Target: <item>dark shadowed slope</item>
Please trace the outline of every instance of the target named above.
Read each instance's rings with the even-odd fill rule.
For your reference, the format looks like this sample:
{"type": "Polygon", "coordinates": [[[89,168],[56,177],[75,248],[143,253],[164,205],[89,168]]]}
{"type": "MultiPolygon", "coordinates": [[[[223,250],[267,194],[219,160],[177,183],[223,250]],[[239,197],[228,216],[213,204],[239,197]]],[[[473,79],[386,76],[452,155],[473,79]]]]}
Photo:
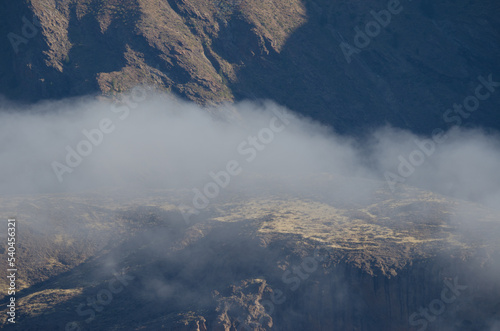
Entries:
{"type": "Polygon", "coordinates": [[[486,78],[491,74],[493,82],[500,81],[500,18],[500,4],[496,1],[403,1],[392,9],[391,18],[379,18],[384,26],[378,31],[372,11],[379,13],[388,9],[387,1],[363,2],[341,1],[232,1],[212,0],[155,1],[149,0],[105,1],[43,1],[31,0],[22,5],[15,3],[2,3],[0,30],[5,42],[0,43],[1,69],[0,89],[7,97],[24,101],[66,97],[96,92],[111,93],[121,91],[139,83],[151,84],[202,104],[245,98],[271,98],[294,110],[335,126],[340,131],[356,131],[361,128],[389,123],[395,126],[428,133],[437,128],[445,129],[453,125],[479,125],[498,128],[500,123],[495,111],[500,105],[496,90],[479,104],[479,110],[445,113],[454,103],[461,104],[467,96],[474,95],[480,74],[486,78]],[[373,38],[355,40],[356,26],[363,31],[368,23],[373,38]],[[367,45],[346,57],[339,45],[344,41],[353,47],[367,45]],[[35,16],[42,25],[33,32],[23,18],[30,20],[35,16]],[[8,37],[9,32],[23,39],[14,39],[14,48],[8,37]],[[24,25],[28,38],[22,37],[24,25]]]}

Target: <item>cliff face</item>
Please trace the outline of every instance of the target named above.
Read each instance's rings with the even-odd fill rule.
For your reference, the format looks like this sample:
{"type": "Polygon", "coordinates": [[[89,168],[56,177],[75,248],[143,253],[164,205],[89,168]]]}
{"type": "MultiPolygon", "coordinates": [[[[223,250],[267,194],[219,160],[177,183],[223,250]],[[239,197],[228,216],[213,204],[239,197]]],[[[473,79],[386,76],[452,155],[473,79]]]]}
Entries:
{"type": "MultiPolygon", "coordinates": [[[[23,280],[18,291],[18,326],[25,330],[103,329],[154,330],[309,330],[490,330],[500,319],[498,314],[500,250],[495,235],[499,232],[498,215],[471,203],[466,209],[474,215],[474,221],[457,219],[458,202],[425,192],[404,189],[399,200],[382,193],[362,206],[343,206],[339,203],[314,200],[314,194],[295,199],[264,196],[239,200],[234,193],[188,225],[174,205],[183,197],[180,191],[156,191],[136,198],[111,198],[110,193],[95,192],[91,195],[2,198],[2,213],[18,213],[21,220],[19,236],[20,247],[19,278],[23,280]],[[29,240],[31,233],[37,233],[38,242],[29,240]],[[415,209],[415,201],[419,201],[419,209],[415,209]],[[382,208],[385,214],[377,213],[382,208]]],[[[2,327],[10,328],[5,319],[0,321],[2,327]]],[[[0,252],[0,258],[6,258],[6,252],[0,252]]],[[[335,183],[326,182],[325,189],[335,183]]]]}
{"type": "Polygon", "coordinates": [[[246,98],[271,98],[297,111],[333,125],[341,131],[355,131],[361,127],[390,123],[396,126],[426,132],[455,125],[476,124],[498,128],[497,114],[493,111],[500,105],[500,99],[495,94],[480,104],[480,109],[460,117],[444,116],[445,111],[474,93],[480,75],[498,82],[500,75],[499,57],[500,23],[497,13],[500,5],[493,0],[479,2],[461,1],[384,1],[366,2],[309,0],[305,1],[207,0],[158,1],[148,0],[109,1],[29,0],[22,5],[6,2],[2,5],[0,31],[6,37],[0,48],[2,64],[0,89],[7,97],[25,101],[65,97],[93,93],[112,93],[124,90],[139,83],[150,84],[203,104],[246,98]],[[30,29],[32,19],[38,20],[41,26],[30,29]]]}

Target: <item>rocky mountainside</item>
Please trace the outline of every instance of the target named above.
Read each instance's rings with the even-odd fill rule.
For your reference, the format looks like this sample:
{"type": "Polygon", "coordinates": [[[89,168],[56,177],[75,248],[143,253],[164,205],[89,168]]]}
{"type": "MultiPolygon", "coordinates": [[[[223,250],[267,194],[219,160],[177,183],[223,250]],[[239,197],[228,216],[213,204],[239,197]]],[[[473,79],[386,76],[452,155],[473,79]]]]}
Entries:
{"type": "MultiPolygon", "coordinates": [[[[374,181],[370,198],[354,205],[333,195],[332,187],[342,185],[340,178],[319,178],[306,180],[311,183],[309,193],[293,194],[293,190],[264,192],[251,196],[245,193],[231,190],[199,216],[186,220],[176,206],[187,192],[164,190],[131,193],[124,190],[93,192],[68,196],[25,196],[1,199],[2,213],[19,215],[19,278],[24,281],[18,294],[18,326],[23,330],[225,330],[421,330],[424,326],[430,330],[494,330],[494,322],[500,320],[498,307],[500,294],[499,272],[498,214],[477,205],[406,187],[395,197],[374,181]]],[[[9,330],[3,309],[0,322],[9,330]]],[[[4,250],[0,257],[7,258],[4,250]]]]}
{"type": "Polygon", "coordinates": [[[59,98],[94,93],[114,94],[140,83],[155,86],[203,104],[251,98],[270,98],[294,110],[334,126],[344,132],[389,123],[395,126],[429,134],[434,129],[466,124],[500,128],[496,110],[500,105],[500,98],[494,94],[498,84],[489,85],[491,95],[481,102],[477,111],[447,112],[455,103],[460,105],[467,96],[474,95],[479,76],[496,82],[500,81],[500,17],[500,3],[495,0],[384,1],[312,0],[268,1],[242,0],[27,0],[20,2],[2,2],[0,9],[0,33],[4,39],[0,46],[0,89],[8,98],[25,101],[59,98]]]}
{"type": "MultiPolygon", "coordinates": [[[[3,142],[0,151],[1,170],[0,218],[16,216],[16,325],[9,322],[9,270],[0,267],[0,330],[175,330],[181,331],[348,330],[383,330],[498,331],[500,327],[500,233],[499,212],[480,204],[498,202],[498,141],[487,129],[500,129],[500,3],[496,0],[372,0],[26,0],[0,2],[0,96],[3,142]],[[212,172],[226,154],[225,170],[235,164],[233,146],[239,156],[264,151],[252,170],[246,167],[236,187],[229,174],[224,184],[212,172]],[[487,132],[453,130],[448,143],[427,139],[396,130],[363,139],[385,123],[418,134],[458,126],[479,126],[487,132]],[[117,128],[114,140],[103,137],[116,127],[89,98],[70,99],[87,95],[121,100],[120,107],[104,105],[120,121],[131,113],[141,115],[117,128]],[[260,126],[259,101],[267,98],[307,117],[294,125],[295,117],[280,111],[260,126]],[[126,106],[130,89],[141,84],[166,93],[138,108],[126,106]],[[366,178],[381,178],[392,159],[399,160],[397,186],[366,178]],[[198,208],[198,192],[189,185],[208,177],[214,180],[203,187],[205,205],[198,208]],[[289,127],[274,149],[263,150],[286,126],[274,127],[278,118],[289,127]],[[82,162],[81,168],[65,183],[53,164],[70,174],[82,162]],[[192,103],[180,103],[172,94],[204,106],[199,117],[192,103]],[[255,101],[240,109],[230,102],[248,99],[255,101]],[[89,129],[95,112],[99,129],[89,129]],[[144,109],[155,108],[150,121],[144,109]],[[234,126],[222,125],[235,117],[234,126]],[[374,170],[380,177],[364,176],[374,170]]],[[[2,267],[9,258],[9,245],[0,245],[2,267]]],[[[0,238],[8,238],[2,226],[0,238]]]]}

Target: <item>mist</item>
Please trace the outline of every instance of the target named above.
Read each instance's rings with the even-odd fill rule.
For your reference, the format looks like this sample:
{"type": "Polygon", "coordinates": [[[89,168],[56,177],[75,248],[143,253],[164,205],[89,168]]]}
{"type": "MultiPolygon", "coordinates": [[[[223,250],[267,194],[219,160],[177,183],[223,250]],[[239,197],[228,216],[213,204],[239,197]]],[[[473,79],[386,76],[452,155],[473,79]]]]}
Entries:
{"type": "Polygon", "coordinates": [[[332,129],[269,101],[249,101],[210,107],[204,107],[167,95],[136,88],[128,95],[122,95],[113,101],[90,96],[82,98],[48,102],[27,106],[2,101],[0,108],[0,184],[0,194],[33,194],[63,192],[67,193],[111,187],[170,189],[179,188],[191,190],[193,197],[199,192],[209,199],[214,199],[227,188],[244,190],[250,188],[253,181],[260,178],[274,178],[268,185],[275,185],[277,181],[285,185],[296,185],[305,177],[317,174],[328,174],[342,178],[357,178],[368,179],[366,188],[357,180],[356,189],[339,192],[347,199],[361,199],[373,189],[374,180],[397,196],[399,185],[410,185],[456,198],[477,202],[493,207],[500,205],[500,143],[499,135],[475,129],[452,128],[434,136],[418,136],[408,131],[388,127],[378,128],[364,138],[340,136],[332,129]]]}
{"type": "MultiPolygon", "coordinates": [[[[194,304],[200,309],[232,307],[232,318],[245,317],[244,305],[232,300],[229,292],[213,297],[212,289],[222,291],[237,280],[266,279],[267,292],[280,291],[290,298],[287,304],[273,306],[267,313],[279,324],[305,307],[291,305],[293,289],[283,280],[285,273],[302,264],[302,260],[286,260],[297,253],[292,246],[266,246],[264,237],[254,237],[251,230],[241,230],[246,224],[261,221],[248,214],[248,222],[210,222],[210,213],[202,214],[213,201],[217,209],[224,204],[216,204],[238,192],[237,202],[246,201],[255,196],[258,204],[277,193],[279,199],[320,201],[341,208],[343,204],[366,206],[377,193],[384,190],[384,198],[405,199],[407,214],[419,214],[414,229],[429,224],[431,238],[438,238],[441,232],[434,227],[435,217],[442,217],[444,226],[451,227],[450,233],[462,233],[481,242],[495,242],[498,231],[491,223],[474,221],[488,219],[491,213],[469,203],[439,205],[443,213],[436,213],[432,204],[412,204],[407,195],[415,191],[402,187],[415,187],[497,209],[500,205],[500,140],[497,134],[480,130],[455,127],[428,137],[388,126],[375,129],[362,137],[340,135],[332,128],[295,113],[271,101],[250,101],[206,107],[181,100],[171,95],[138,88],[111,101],[95,96],[46,102],[29,106],[3,102],[0,106],[0,195],[19,195],[96,193],[98,205],[80,200],[37,199],[32,207],[29,201],[24,205],[33,216],[25,224],[31,231],[23,231],[23,242],[36,244],[30,251],[43,266],[51,258],[83,264],[75,272],[84,275],[72,285],[87,288],[70,306],[77,307],[107,289],[117,276],[128,280],[112,305],[135,306],[132,302],[149,302],[142,309],[150,314],[176,313],[194,304]],[[125,203],[117,209],[106,209],[105,192],[145,192],[145,205],[136,206],[125,203]],[[166,196],[175,196],[178,210],[165,210],[153,205],[174,202],[168,199],[157,204],[166,196]],[[66,246],[59,251],[53,240],[56,233],[63,238],[66,246]],[[173,190],[170,195],[147,194],[155,190],[173,190]],[[89,284],[100,281],[101,287],[93,288],[89,284]],[[73,256],[73,252],[81,252],[81,261],[73,256]],[[55,250],[43,250],[44,244],[55,250]],[[288,265],[285,271],[278,265],[288,265]]],[[[364,309],[364,300],[340,266],[331,270],[327,277],[334,285],[336,313],[352,308],[364,309]]],[[[490,248],[475,252],[477,265],[487,261],[490,266],[482,270],[479,283],[496,284],[498,258],[490,248]]],[[[73,324],[98,326],[106,321],[97,315],[95,320],[73,309],[61,322],[66,327],[73,324]]],[[[299,293],[309,293],[313,283],[301,279],[299,293]]],[[[311,279],[322,280],[322,272],[311,272],[311,279]]],[[[242,285],[234,294],[238,297],[247,289],[242,285]]],[[[397,222],[408,225],[408,219],[394,217],[397,222]]],[[[424,305],[433,300],[424,295],[424,305]]],[[[461,276],[465,284],[474,283],[461,276]]],[[[238,213],[227,210],[231,217],[238,213]]],[[[120,196],[118,204],[127,200],[120,196]]]]}

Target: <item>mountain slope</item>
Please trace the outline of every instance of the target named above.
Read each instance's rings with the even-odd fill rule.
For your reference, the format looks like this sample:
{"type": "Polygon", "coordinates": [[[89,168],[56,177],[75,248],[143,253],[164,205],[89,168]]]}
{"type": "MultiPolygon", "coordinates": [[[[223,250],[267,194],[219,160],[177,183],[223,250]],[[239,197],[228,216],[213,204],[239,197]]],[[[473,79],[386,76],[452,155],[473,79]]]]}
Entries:
{"type": "Polygon", "coordinates": [[[6,36],[10,32],[22,37],[23,17],[41,22],[37,33],[15,47],[9,42],[2,43],[1,90],[10,98],[30,101],[94,93],[112,93],[122,91],[139,83],[150,84],[203,104],[246,98],[271,98],[294,110],[335,126],[340,131],[356,131],[361,128],[389,123],[395,126],[428,133],[437,128],[445,129],[452,125],[476,124],[497,128],[500,122],[494,110],[500,105],[500,99],[495,91],[487,100],[481,102],[479,109],[458,119],[444,113],[474,93],[480,75],[499,81],[500,27],[498,2],[491,0],[478,2],[464,1],[441,1],[400,2],[389,19],[380,18],[380,12],[388,10],[388,2],[312,1],[201,0],[165,1],[141,0],[111,1],[29,0],[23,7],[13,3],[2,3],[0,31],[6,36]],[[367,24],[373,28],[376,15],[386,26],[372,32],[367,45],[346,56],[341,46],[342,41],[354,47],[368,41],[355,40],[357,28],[365,31],[367,24]]]}
{"type": "Polygon", "coordinates": [[[17,294],[19,326],[24,330],[63,330],[77,325],[81,330],[107,329],[225,330],[408,330],[426,320],[418,310],[441,298],[443,289],[452,284],[454,299],[447,300],[444,311],[434,307],[427,323],[435,330],[487,330],[499,318],[497,309],[500,287],[498,280],[499,248],[497,239],[499,215],[480,206],[405,187],[396,198],[374,181],[370,199],[354,204],[337,198],[331,188],[342,184],[342,179],[321,177],[322,186],[310,179],[310,193],[293,194],[293,189],[250,195],[246,192],[230,191],[200,215],[187,223],[175,207],[187,192],[172,190],[162,190],[145,192],[107,191],[67,196],[38,196],[2,199],[2,213],[17,213],[19,217],[19,277],[26,282],[17,294]],[[92,300],[103,301],[92,307],[92,300]],[[30,240],[33,232],[39,240],[30,240]]]}

